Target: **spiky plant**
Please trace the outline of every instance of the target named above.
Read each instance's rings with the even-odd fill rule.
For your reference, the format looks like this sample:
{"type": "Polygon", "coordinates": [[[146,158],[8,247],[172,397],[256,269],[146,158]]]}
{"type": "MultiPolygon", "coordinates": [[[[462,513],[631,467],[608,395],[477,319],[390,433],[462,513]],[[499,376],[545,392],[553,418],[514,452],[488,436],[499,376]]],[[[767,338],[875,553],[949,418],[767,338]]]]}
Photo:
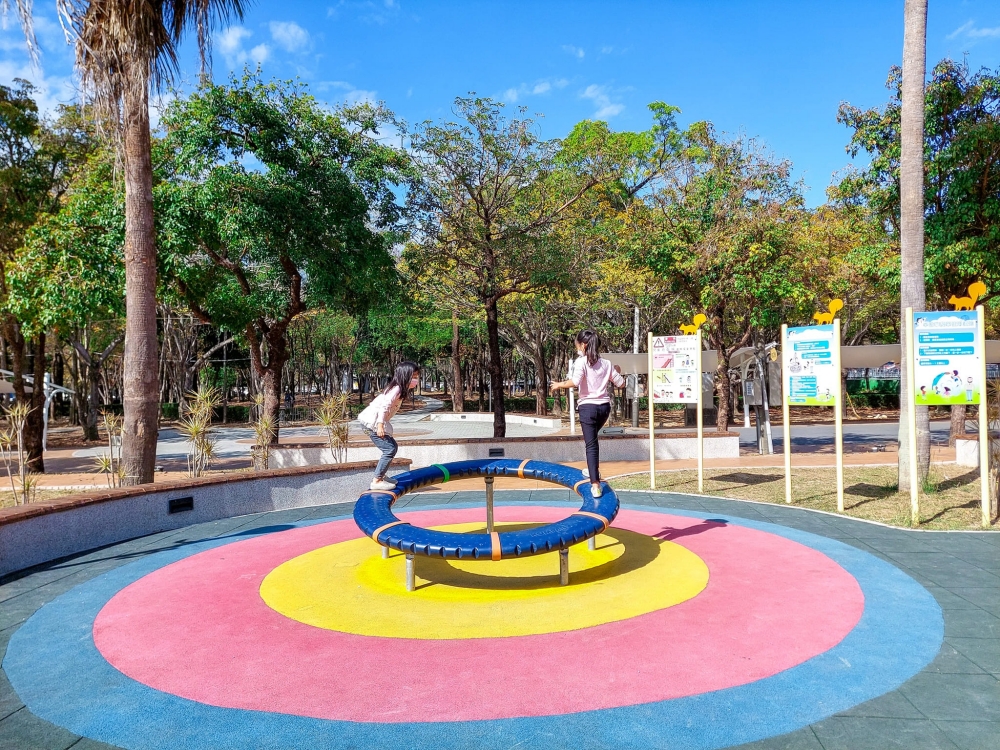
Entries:
{"type": "Polygon", "coordinates": [[[274,421],[270,416],[261,413],[253,424],[255,439],[252,451],[253,470],[267,470],[269,463],[269,455],[271,442],[274,436],[274,421]]]}
{"type": "MultiPolygon", "coordinates": [[[[31,410],[26,403],[18,402],[8,408],[7,413],[10,435],[10,448],[11,454],[16,447],[17,474],[19,479],[20,487],[15,490],[15,505],[19,499],[22,504],[28,502],[33,493],[33,483],[29,476],[24,435],[27,420],[31,410]]],[[[10,461],[13,463],[13,454],[10,461]]]]}
{"type": "Polygon", "coordinates": [[[215,456],[214,449],[216,440],[213,434],[212,419],[215,409],[221,402],[220,392],[214,387],[201,386],[197,391],[188,394],[188,414],[181,420],[180,431],[187,437],[188,443],[187,465],[189,477],[201,477],[215,456]]]}
{"type": "Polygon", "coordinates": [[[15,505],[17,504],[17,491],[14,480],[15,471],[13,453],[16,442],[16,437],[12,428],[0,430],[0,460],[2,460],[7,473],[11,485],[12,495],[15,505]]]}
{"type": "Polygon", "coordinates": [[[123,426],[123,417],[104,411],[101,415],[102,425],[106,432],[108,443],[108,453],[103,453],[94,457],[95,471],[106,475],[109,487],[123,486],[125,478],[125,467],[122,460],[123,426]]]}
{"type": "Polygon", "coordinates": [[[334,462],[342,463],[346,460],[346,456],[349,433],[349,420],[347,416],[347,396],[343,394],[326,396],[321,402],[319,407],[315,412],[315,418],[324,429],[327,435],[329,445],[334,462]]]}

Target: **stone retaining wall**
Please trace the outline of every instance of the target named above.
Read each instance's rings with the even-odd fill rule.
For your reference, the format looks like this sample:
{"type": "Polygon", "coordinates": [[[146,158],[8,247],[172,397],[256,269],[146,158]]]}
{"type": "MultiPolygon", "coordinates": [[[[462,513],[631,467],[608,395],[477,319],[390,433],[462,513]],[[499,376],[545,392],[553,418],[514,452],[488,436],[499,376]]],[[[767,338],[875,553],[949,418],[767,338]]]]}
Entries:
{"type": "MultiPolygon", "coordinates": [[[[321,466],[224,475],[65,496],[49,501],[0,510],[0,576],[80,552],[150,534],[219,519],[269,511],[315,506],[353,500],[369,487],[375,461],[363,461],[333,466],[321,466]]],[[[411,462],[397,457],[389,474],[407,470],[411,462]]]]}

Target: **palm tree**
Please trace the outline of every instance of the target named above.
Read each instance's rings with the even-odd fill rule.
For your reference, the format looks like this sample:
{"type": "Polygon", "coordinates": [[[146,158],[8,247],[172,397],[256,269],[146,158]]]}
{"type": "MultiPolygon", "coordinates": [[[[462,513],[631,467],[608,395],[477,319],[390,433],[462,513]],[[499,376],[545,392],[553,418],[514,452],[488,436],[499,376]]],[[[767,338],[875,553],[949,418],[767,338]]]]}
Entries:
{"type": "MultiPolygon", "coordinates": [[[[196,29],[203,75],[208,65],[211,26],[235,18],[242,18],[245,0],[57,0],[57,9],[64,26],[75,40],[76,62],[86,90],[91,95],[105,124],[110,124],[124,169],[126,230],[124,251],[126,278],[126,335],[124,351],[124,415],[122,460],[128,484],[153,482],[159,406],[156,290],[157,284],[155,237],[152,192],[151,138],[149,114],[149,92],[163,89],[178,71],[177,49],[187,30],[196,29]]],[[[33,57],[38,49],[32,27],[31,0],[14,0],[33,57]]],[[[11,0],[0,0],[5,8],[11,0]]]]}
{"type": "MultiPolygon", "coordinates": [[[[918,312],[926,307],[924,263],[924,91],[926,72],[926,38],[927,0],[904,0],[904,39],[901,102],[900,204],[901,210],[901,342],[905,353],[906,339],[905,310],[909,307],[918,312]]],[[[925,479],[929,470],[930,450],[929,419],[927,407],[918,407],[916,423],[918,476],[925,479]]],[[[907,422],[901,409],[899,433],[898,485],[901,492],[910,490],[909,461],[915,458],[910,456],[907,422]]],[[[900,396],[901,407],[905,408],[911,387],[906,367],[901,367],[900,396]]]]}

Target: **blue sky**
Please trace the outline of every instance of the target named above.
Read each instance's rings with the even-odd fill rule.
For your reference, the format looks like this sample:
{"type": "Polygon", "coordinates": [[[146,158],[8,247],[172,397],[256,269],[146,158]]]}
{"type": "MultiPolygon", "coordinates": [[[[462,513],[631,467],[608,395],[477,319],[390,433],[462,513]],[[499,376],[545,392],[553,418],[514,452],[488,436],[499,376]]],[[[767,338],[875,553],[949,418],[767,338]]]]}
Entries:
{"type": "MultiPolygon", "coordinates": [[[[363,99],[382,100],[409,123],[449,117],[453,97],[472,91],[526,107],[538,115],[544,137],[561,137],[580,119],[600,118],[619,130],[648,128],[648,102],[662,100],[682,108],[681,125],[706,118],[721,131],[759,137],[777,157],[790,159],[806,185],[809,205],[821,204],[832,174],[850,163],[844,149],[850,135],[835,119],[841,100],[865,107],[882,104],[889,98],[884,84],[889,67],[901,61],[903,0],[829,3],[704,0],[681,2],[449,2],[425,0],[391,0],[311,2],[262,0],[251,8],[241,23],[215,31],[213,72],[217,79],[260,61],[266,76],[303,79],[318,98],[332,103],[363,99]]],[[[1000,68],[1000,3],[975,0],[948,3],[930,0],[928,31],[928,66],[944,57],[967,58],[972,67],[1000,68]]],[[[44,52],[40,71],[30,67],[13,18],[0,34],[0,84],[20,75],[39,84],[44,107],[73,98],[72,56],[55,21],[53,0],[36,0],[36,26],[44,52]]],[[[184,81],[194,81],[198,66],[192,48],[183,55],[184,81]]]]}

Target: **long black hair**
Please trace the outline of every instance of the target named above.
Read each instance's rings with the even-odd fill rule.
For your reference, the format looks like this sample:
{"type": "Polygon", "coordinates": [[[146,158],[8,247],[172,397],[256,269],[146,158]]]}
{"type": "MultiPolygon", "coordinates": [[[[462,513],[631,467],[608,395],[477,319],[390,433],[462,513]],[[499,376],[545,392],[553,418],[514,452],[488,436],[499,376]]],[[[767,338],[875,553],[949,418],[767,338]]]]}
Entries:
{"type": "Polygon", "coordinates": [[[600,357],[600,350],[601,342],[599,337],[595,332],[588,329],[578,333],[576,337],[576,342],[585,346],[585,352],[589,366],[594,366],[600,357]]]}
{"type": "Polygon", "coordinates": [[[410,382],[415,372],[420,372],[420,366],[411,361],[402,361],[396,366],[394,374],[382,392],[383,394],[387,394],[394,386],[398,386],[400,391],[400,397],[404,399],[409,395],[410,386],[410,382]]]}

